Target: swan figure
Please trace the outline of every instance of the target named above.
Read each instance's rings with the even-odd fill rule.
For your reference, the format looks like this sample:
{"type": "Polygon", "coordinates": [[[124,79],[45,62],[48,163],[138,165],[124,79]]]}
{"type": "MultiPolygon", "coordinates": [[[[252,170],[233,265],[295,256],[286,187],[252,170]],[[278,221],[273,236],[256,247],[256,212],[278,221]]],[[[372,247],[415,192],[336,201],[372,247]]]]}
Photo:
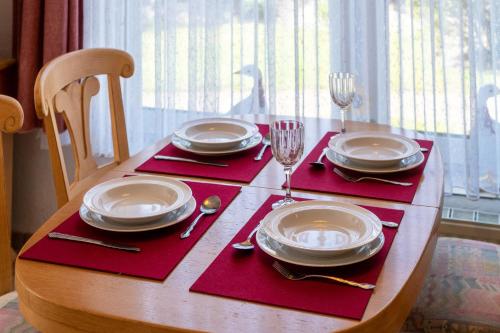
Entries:
{"type": "Polygon", "coordinates": [[[262,73],[260,69],[253,64],[249,64],[244,66],[238,71],[233,74],[235,74],[248,76],[253,78],[254,81],[252,89],[249,95],[240,101],[232,107],[228,114],[237,114],[260,113],[266,114],[268,109],[265,97],[265,91],[263,86],[262,73]]]}
{"type": "Polygon", "coordinates": [[[491,116],[487,104],[488,100],[500,94],[500,89],[492,84],[488,84],[481,87],[478,92],[477,99],[477,126],[475,127],[478,132],[478,147],[480,187],[483,191],[495,193],[499,192],[497,167],[498,159],[496,147],[497,135],[500,135],[500,123],[491,116]]]}

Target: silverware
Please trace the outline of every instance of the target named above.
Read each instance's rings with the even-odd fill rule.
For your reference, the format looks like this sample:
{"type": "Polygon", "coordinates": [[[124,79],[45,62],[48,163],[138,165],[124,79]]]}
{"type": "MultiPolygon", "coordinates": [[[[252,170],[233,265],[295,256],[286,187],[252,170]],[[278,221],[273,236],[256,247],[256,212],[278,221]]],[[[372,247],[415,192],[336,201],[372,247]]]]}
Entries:
{"type": "Polygon", "coordinates": [[[229,165],[227,164],[211,162],[207,162],[191,159],[178,157],[162,155],[156,155],[155,154],[154,159],[159,160],[166,160],[171,161],[186,162],[199,164],[208,165],[222,167],[226,167],[229,165]]]}
{"type": "Polygon", "coordinates": [[[48,235],[49,238],[54,239],[60,239],[73,241],[92,244],[110,248],[121,250],[137,252],[141,252],[140,248],[127,245],[123,244],[107,242],[83,237],[67,234],[56,232],[50,232],[48,235]]]}
{"type": "Polygon", "coordinates": [[[260,227],[260,222],[250,233],[247,237],[247,239],[241,242],[232,244],[232,247],[239,250],[250,250],[254,249],[254,245],[251,241],[252,238],[254,234],[258,231],[260,227]]]}
{"type": "Polygon", "coordinates": [[[398,228],[399,226],[399,224],[394,222],[386,221],[381,221],[382,225],[386,227],[393,228],[398,228]]]}
{"type": "Polygon", "coordinates": [[[297,272],[293,272],[288,269],[281,264],[279,262],[275,261],[272,266],[276,270],[282,275],[286,278],[292,280],[300,280],[310,278],[321,278],[335,281],[341,283],[349,285],[354,287],[358,287],[364,289],[374,289],[375,285],[370,284],[366,283],[360,283],[348,280],[333,276],[327,275],[309,274],[305,274],[297,272]]]}
{"type": "Polygon", "coordinates": [[[413,183],[407,182],[400,182],[381,178],[371,177],[365,176],[357,178],[346,174],[339,169],[338,168],[334,168],[334,172],[341,177],[347,181],[352,182],[358,182],[364,180],[371,180],[383,182],[402,186],[409,186],[413,185],[413,183]]]}
{"type": "Polygon", "coordinates": [[[180,236],[182,239],[186,238],[190,236],[190,234],[202,216],[207,215],[213,214],[219,209],[221,205],[221,201],[219,197],[215,195],[209,197],[204,200],[200,206],[200,210],[201,212],[196,218],[189,226],[180,236]]]}
{"type": "Polygon", "coordinates": [[[261,160],[265,152],[266,148],[270,146],[271,145],[270,134],[269,132],[268,134],[266,134],[262,141],[263,146],[258,154],[258,155],[253,159],[257,161],[261,160]]]}
{"type": "Polygon", "coordinates": [[[325,166],[325,165],[322,161],[322,160],[326,154],[328,150],[328,148],[324,148],[322,152],[319,156],[317,160],[313,162],[310,162],[310,165],[317,168],[324,168],[325,166]]]}

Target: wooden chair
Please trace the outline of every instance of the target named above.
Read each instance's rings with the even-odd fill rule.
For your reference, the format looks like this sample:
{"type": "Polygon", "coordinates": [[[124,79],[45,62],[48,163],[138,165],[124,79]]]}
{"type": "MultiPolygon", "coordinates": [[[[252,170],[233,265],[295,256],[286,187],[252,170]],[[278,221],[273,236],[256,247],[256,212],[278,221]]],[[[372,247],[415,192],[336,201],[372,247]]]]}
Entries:
{"type": "Polygon", "coordinates": [[[21,105],[14,99],[4,95],[0,95],[0,295],[12,290],[13,286],[12,271],[11,229],[10,221],[11,219],[11,198],[12,176],[12,138],[11,133],[15,132],[21,128],[23,123],[23,111],[21,105]]]}
{"type": "Polygon", "coordinates": [[[51,159],[58,206],[62,206],[77,194],[88,188],[95,178],[129,157],[127,137],[120,82],[120,76],[127,78],[134,73],[134,63],[132,57],[124,51],[113,49],[85,49],[68,53],[54,59],[48,63],[40,70],[35,85],[35,104],[38,117],[43,120],[45,130],[47,135],[51,159]],[[90,102],[92,97],[98,93],[100,87],[96,75],[105,75],[107,79],[109,102],[109,107],[114,154],[114,161],[106,165],[98,167],[91,148],[89,123],[90,117],[90,102]],[[57,114],[62,115],[70,135],[75,167],[74,181],[70,184],[59,136],[57,114]]]}

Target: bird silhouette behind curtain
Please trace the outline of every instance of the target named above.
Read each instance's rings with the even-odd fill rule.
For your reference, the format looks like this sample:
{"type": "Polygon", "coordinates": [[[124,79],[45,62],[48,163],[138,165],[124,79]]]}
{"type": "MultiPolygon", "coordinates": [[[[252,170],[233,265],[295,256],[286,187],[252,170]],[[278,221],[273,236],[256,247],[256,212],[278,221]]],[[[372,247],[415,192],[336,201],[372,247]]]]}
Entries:
{"type": "Polygon", "coordinates": [[[232,115],[239,114],[258,113],[267,114],[268,108],[265,95],[261,70],[254,64],[250,64],[244,66],[238,71],[233,74],[248,76],[254,79],[253,86],[248,96],[244,98],[233,106],[227,113],[232,115]]]}
{"type": "Polygon", "coordinates": [[[488,100],[495,97],[500,94],[500,89],[491,83],[480,87],[477,96],[477,124],[476,128],[478,132],[479,165],[480,183],[480,188],[484,191],[495,193],[499,193],[498,182],[498,163],[497,148],[496,144],[498,135],[500,135],[500,123],[493,117],[494,111],[488,109],[488,100]]]}

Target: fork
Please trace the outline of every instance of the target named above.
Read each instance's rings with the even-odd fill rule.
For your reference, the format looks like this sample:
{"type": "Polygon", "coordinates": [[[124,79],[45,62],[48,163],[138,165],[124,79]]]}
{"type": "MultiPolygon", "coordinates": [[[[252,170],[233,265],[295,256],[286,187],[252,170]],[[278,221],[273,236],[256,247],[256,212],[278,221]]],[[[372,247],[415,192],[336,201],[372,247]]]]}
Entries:
{"type": "Polygon", "coordinates": [[[288,269],[281,264],[279,262],[275,261],[272,266],[273,268],[286,278],[290,280],[301,280],[309,278],[321,278],[335,281],[341,283],[360,288],[369,290],[370,289],[374,289],[375,285],[370,284],[366,283],[360,283],[348,280],[343,279],[338,277],[327,275],[309,274],[305,274],[297,272],[293,272],[288,269]]]}
{"type": "Polygon", "coordinates": [[[413,184],[414,183],[408,182],[400,182],[381,178],[371,177],[365,176],[357,178],[346,174],[339,169],[338,168],[334,168],[334,172],[345,180],[351,182],[358,182],[364,180],[371,180],[383,182],[402,186],[412,186],[413,184]]]}

